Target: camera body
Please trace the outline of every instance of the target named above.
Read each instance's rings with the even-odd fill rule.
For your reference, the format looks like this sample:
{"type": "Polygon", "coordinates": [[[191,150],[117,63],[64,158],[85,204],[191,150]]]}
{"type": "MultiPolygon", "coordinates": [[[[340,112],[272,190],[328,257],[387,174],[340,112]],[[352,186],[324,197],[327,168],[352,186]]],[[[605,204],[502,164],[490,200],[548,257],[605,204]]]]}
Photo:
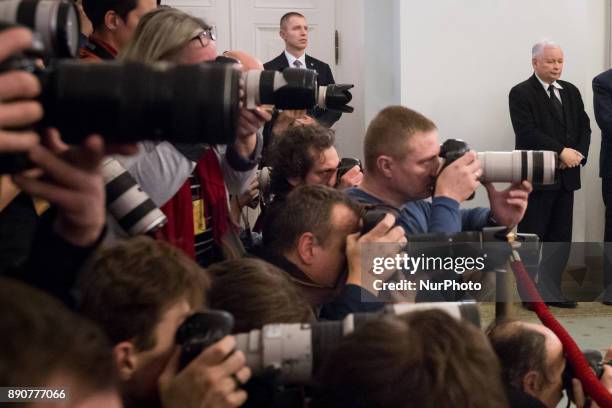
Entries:
{"type": "Polygon", "coordinates": [[[342,158],[340,161],[337,172],[337,177],[338,183],[341,178],[349,171],[356,166],[360,167],[360,171],[363,171],[363,167],[361,162],[362,161],[356,158],[342,158]]]}
{"type": "MultiPolygon", "coordinates": [[[[599,350],[587,349],[582,351],[585,358],[589,366],[593,371],[598,379],[602,378],[604,365],[612,365],[612,361],[604,361],[602,353],[599,350]]],[[[563,387],[571,401],[575,401],[572,383],[572,379],[576,378],[572,364],[567,363],[564,371],[562,375],[563,383],[563,387]]]]}
{"type": "Polygon", "coordinates": [[[224,311],[214,310],[209,310],[208,312],[196,313],[187,318],[178,329],[175,337],[176,343],[181,346],[181,353],[179,365],[181,370],[186,366],[204,350],[225,337],[231,334],[234,326],[234,319],[232,315],[224,311]]]}

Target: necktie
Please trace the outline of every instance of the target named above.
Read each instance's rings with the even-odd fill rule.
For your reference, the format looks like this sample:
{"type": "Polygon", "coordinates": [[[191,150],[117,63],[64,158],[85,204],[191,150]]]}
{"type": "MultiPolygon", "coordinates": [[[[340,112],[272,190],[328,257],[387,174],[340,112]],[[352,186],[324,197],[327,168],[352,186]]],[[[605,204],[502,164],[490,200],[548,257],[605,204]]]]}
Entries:
{"type": "Polygon", "coordinates": [[[293,64],[295,68],[302,68],[302,64],[301,61],[297,60],[295,60],[293,64]]]}
{"type": "Polygon", "coordinates": [[[563,120],[564,116],[562,104],[560,100],[556,97],[554,90],[554,86],[550,85],[548,89],[550,95],[550,99],[557,113],[562,120],[563,120]]]}

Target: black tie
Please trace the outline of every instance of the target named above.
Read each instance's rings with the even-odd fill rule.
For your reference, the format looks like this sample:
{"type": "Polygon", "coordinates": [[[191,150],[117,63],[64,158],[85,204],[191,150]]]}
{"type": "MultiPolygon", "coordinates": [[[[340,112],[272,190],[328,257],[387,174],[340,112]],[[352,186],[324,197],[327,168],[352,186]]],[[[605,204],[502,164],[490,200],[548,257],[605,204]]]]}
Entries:
{"type": "Polygon", "coordinates": [[[554,91],[555,87],[551,84],[548,88],[548,90],[550,94],[550,99],[557,113],[562,120],[563,120],[564,116],[563,109],[561,101],[557,98],[554,91]]]}
{"type": "Polygon", "coordinates": [[[302,65],[301,61],[297,60],[295,61],[294,61],[293,65],[297,68],[301,68],[302,66],[302,65]]]}

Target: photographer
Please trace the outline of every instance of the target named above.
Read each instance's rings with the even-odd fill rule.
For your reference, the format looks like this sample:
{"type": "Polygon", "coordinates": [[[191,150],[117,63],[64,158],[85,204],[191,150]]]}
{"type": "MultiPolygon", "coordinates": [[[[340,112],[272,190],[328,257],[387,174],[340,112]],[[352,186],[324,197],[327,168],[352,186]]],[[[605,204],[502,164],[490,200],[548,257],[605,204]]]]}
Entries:
{"type": "Polygon", "coordinates": [[[479,179],[483,174],[475,152],[469,152],[440,171],[438,131],[434,123],[422,115],[408,108],[396,106],[384,109],[373,119],[368,128],[364,143],[365,171],[364,179],[359,188],[349,189],[346,193],[352,198],[363,203],[395,207],[399,212],[398,224],[409,234],[434,232],[451,233],[467,230],[479,230],[488,225],[501,225],[511,228],[517,225],[525,213],[528,195],[532,189],[530,183],[515,184],[503,191],[497,191],[492,184],[485,184],[488,194],[491,208],[460,209],[460,204],[468,199],[480,184],[479,179]],[[425,200],[432,197],[431,202],[425,200]]]}
{"type": "Polygon", "coordinates": [[[211,278],[211,286],[208,292],[209,305],[212,309],[228,311],[234,318],[234,333],[241,333],[260,328],[267,324],[276,323],[305,323],[315,320],[309,304],[295,283],[291,281],[287,274],[275,266],[261,260],[252,258],[244,258],[237,260],[227,261],[213,265],[206,270],[211,278]]]}
{"type": "MultiPolygon", "coordinates": [[[[8,273],[52,293],[68,304],[72,304],[71,290],[77,270],[102,239],[105,225],[105,200],[104,187],[99,167],[104,155],[112,151],[127,154],[133,151],[133,146],[118,146],[112,149],[105,149],[100,136],[90,136],[81,146],[69,148],[61,142],[59,134],[53,130],[45,130],[40,145],[38,135],[32,131],[13,131],[3,130],[0,134],[0,153],[26,152],[35,169],[13,176],[13,181],[24,193],[48,201],[52,206],[39,223],[37,232],[30,231],[24,232],[20,225],[12,223],[12,219],[2,218],[0,225],[12,237],[2,240],[3,244],[16,240],[22,240],[25,254],[32,245],[31,254],[25,264],[17,266],[12,262],[13,267],[8,273]]],[[[0,74],[0,94],[4,102],[0,106],[0,128],[28,128],[42,117],[42,106],[32,99],[40,93],[40,85],[37,79],[29,73],[16,71],[0,74]]],[[[0,61],[20,51],[31,47],[32,35],[28,30],[17,28],[0,32],[0,61]]]]}
{"type": "MultiPolygon", "coordinates": [[[[163,237],[205,265],[238,256],[243,252],[229,219],[228,194],[239,194],[245,191],[255,173],[262,145],[259,130],[265,121],[270,120],[270,114],[261,108],[249,110],[243,108],[240,112],[236,142],[230,146],[209,146],[202,144],[183,144],[146,142],[141,144],[141,154],[137,157],[121,161],[157,205],[161,206],[168,219],[168,223],[163,230],[163,237]],[[196,254],[195,245],[201,247],[196,254]],[[192,189],[196,194],[192,199],[192,189]]],[[[193,64],[215,60],[217,55],[214,29],[203,21],[176,9],[165,7],[151,12],[142,18],[132,40],[122,56],[122,60],[150,63],[163,60],[183,64],[193,64]]],[[[251,68],[253,61],[243,58],[242,64],[245,69],[251,68]]]]}
{"type": "MultiPolygon", "coordinates": [[[[510,320],[495,324],[486,331],[492,345],[501,362],[502,370],[502,376],[511,407],[556,408],[563,395],[563,373],[567,363],[563,353],[563,346],[557,336],[549,329],[542,325],[510,320]]],[[[574,402],[578,408],[585,407],[585,399],[579,379],[572,379],[572,385],[574,396],[574,402]]],[[[604,365],[602,383],[612,393],[612,367],[604,365]]],[[[608,361],[612,356],[610,349],[604,360],[608,361]]],[[[596,407],[597,403],[590,406],[596,407]]]]}
{"type": "Polygon", "coordinates": [[[6,405],[24,406],[33,408],[43,406],[62,406],[78,408],[94,407],[117,408],[121,406],[117,385],[117,377],[112,363],[111,348],[108,339],[100,329],[90,322],[72,313],[56,300],[42,292],[12,280],[0,278],[0,360],[0,384],[11,389],[26,387],[37,389],[48,389],[60,396],[64,393],[64,399],[54,403],[42,402],[29,404],[19,403],[11,404],[9,400],[5,400],[6,405]]]}
{"type": "Polygon", "coordinates": [[[355,187],[360,184],[363,177],[358,165],[351,169],[338,181],[337,176],[337,171],[340,161],[338,154],[334,145],[335,141],[334,131],[317,124],[293,126],[285,131],[282,136],[272,147],[267,159],[273,170],[271,176],[271,191],[275,196],[275,200],[283,201],[285,196],[295,187],[303,185],[323,185],[342,188],[355,187]]]}
{"type": "Polygon", "coordinates": [[[339,181],[337,175],[340,159],[334,146],[335,140],[335,135],[334,131],[316,123],[305,125],[295,124],[287,129],[270,148],[265,161],[272,169],[271,174],[270,189],[273,199],[270,205],[262,211],[261,220],[261,228],[265,231],[270,220],[276,218],[279,208],[283,206],[287,195],[298,186],[311,185],[322,185],[330,187],[346,188],[358,186],[362,182],[363,175],[359,166],[355,166],[344,174],[339,181]]]}
{"type": "Polygon", "coordinates": [[[484,335],[476,328],[465,322],[456,320],[444,312],[432,310],[415,312],[400,316],[387,316],[367,322],[353,333],[343,338],[337,346],[328,356],[317,379],[321,390],[313,402],[312,408],[427,407],[470,407],[475,408],[508,407],[499,377],[499,364],[484,335]]]}
{"type": "Polygon", "coordinates": [[[206,349],[183,370],[178,372],[179,348],[175,343],[175,333],[187,316],[204,307],[204,295],[209,283],[207,273],[177,249],[166,243],[143,237],[139,237],[99,252],[84,271],[79,282],[80,302],[80,311],[103,328],[113,342],[113,357],[120,376],[122,397],[126,407],[159,406],[166,408],[215,407],[239,407],[246,399],[246,393],[237,387],[249,379],[250,371],[244,366],[245,358],[241,352],[232,352],[235,346],[234,338],[226,338],[206,349]]]}
{"type": "Polygon", "coordinates": [[[284,205],[279,210],[277,216],[270,220],[268,227],[264,232],[264,246],[262,256],[265,260],[284,270],[304,293],[320,318],[333,319],[340,319],[352,312],[369,311],[378,310],[381,306],[374,295],[363,288],[361,281],[361,252],[362,244],[379,242],[388,243],[406,243],[403,228],[393,226],[395,220],[390,214],[365,236],[359,236],[361,208],[342,193],[328,187],[316,185],[298,187],[288,195],[284,205]],[[348,265],[348,275],[344,274],[348,265]]]}
{"type": "Polygon", "coordinates": [[[155,0],[82,0],[82,7],[92,26],[93,31],[84,47],[80,49],[80,58],[92,62],[115,59],[117,55],[131,39],[141,17],[156,8],[159,3],[155,0]]]}

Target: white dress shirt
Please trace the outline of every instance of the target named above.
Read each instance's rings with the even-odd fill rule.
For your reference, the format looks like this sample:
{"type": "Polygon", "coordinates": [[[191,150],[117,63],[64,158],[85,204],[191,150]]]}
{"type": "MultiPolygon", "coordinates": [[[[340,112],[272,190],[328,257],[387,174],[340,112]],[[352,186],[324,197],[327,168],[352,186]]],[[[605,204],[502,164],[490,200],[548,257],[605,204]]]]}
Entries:
{"type": "Polygon", "coordinates": [[[296,60],[301,62],[301,69],[306,69],[305,54],[306,53],[302,54],[299,58],[297,58],[287,51],[285,49],[285,55],[291,68],[296,68],[294,64],[296,60]]]}
{"type": "Polygon", "coordinates": [[[549,90],[549,86],[551,85],[554,87],[554,91],[555,95],[559,101],[563,102],[561,98],[560,91],[560,90],[564,88],[556,81],[555,81],[550,85],[543,81],[536,73],[535,75],[538,80],[544,88],[550,98],[549,90]]]}

